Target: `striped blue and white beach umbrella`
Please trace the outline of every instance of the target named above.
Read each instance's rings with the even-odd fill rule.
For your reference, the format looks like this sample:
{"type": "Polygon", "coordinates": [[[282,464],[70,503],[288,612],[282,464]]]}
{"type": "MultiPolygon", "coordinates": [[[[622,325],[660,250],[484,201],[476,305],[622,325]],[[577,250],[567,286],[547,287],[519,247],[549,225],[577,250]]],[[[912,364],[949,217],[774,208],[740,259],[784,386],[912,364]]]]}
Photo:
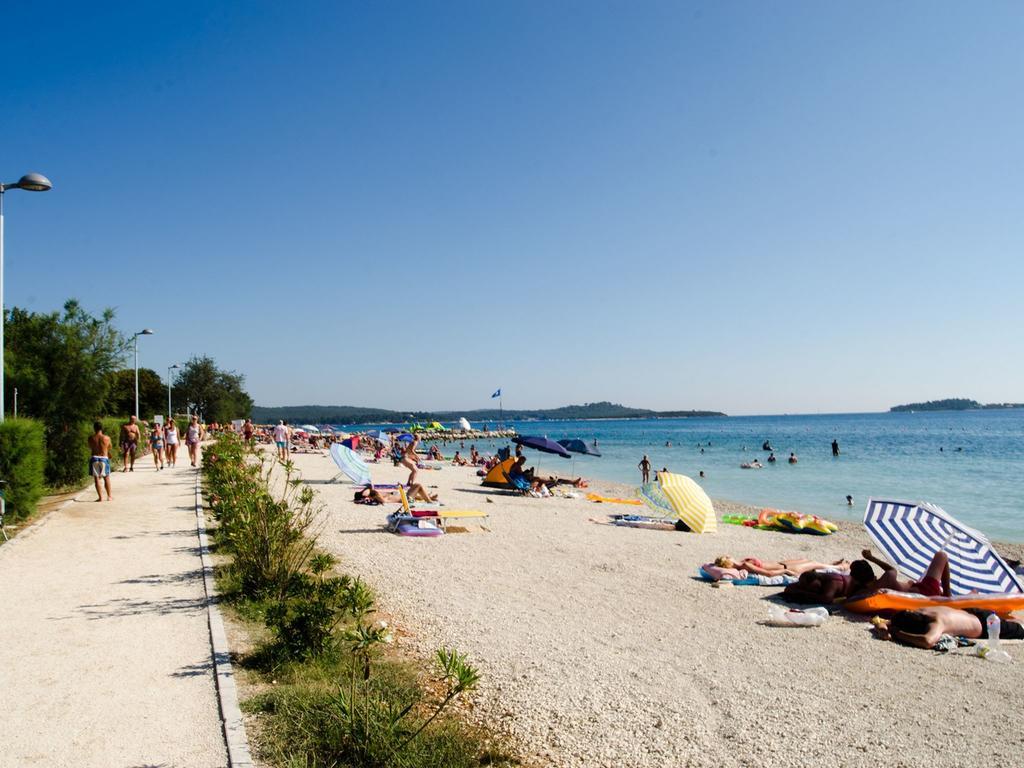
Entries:
{"type": "Polygon", "coordinates": [[[984,534],[959,522],[939,507],[931,503],[894,501],[870,498],[865,512],[864,523],[871,538],[899,570],[916,581],[923,578],[935,553],[941,549],[949,558],[951,590],[955,596],[973,592],[990,593],[1024,592],[1024,587],[1013,571],[993,549],[984,534]]]}
{"type": "Polygon", "coordinates": [[[340,470],[356,484],[367,485],[372,481],[368,465],[353,451],[347,447],[336,443],[331,445],[330,450],[331,455],[340,470]]]}

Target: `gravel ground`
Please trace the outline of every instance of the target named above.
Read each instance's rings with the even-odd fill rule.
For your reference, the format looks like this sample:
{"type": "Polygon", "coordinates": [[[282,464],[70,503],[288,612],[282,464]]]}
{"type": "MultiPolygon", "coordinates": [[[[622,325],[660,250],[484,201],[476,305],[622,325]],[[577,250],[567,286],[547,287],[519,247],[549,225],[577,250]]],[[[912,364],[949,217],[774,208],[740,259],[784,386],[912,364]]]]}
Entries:
{"type": "Polygon", "coordinates": [[[0,767],[57,766],[213,768],[227,763],[215,692],[193,504],[194,473],[187,466],[156,473],[149,462],[138,461],[135,472],[113,476],[114,502],[95,503],[92,489],[0,548],[0,584],[4,590],[0,626],[0,719],[4,723],[0,767]]]}
{"type": "MultiPolygon", "coordinates": [[[[618,528],[590,521],[630,507],[593,504],[582,499],[529,499],[482,488],[472,470],[450,467],[421,474],[449,507],[486,509],[491,515],[489,533],[467,525],[468,532],[428,540],[400,537],[381,532],[386,509],[354,505],[349,485],[327,483],[337,473],[329,456],[294,455],[298,467],[326,505],[321,543],[342,557],[343,567],[363,576],[379,592],[383,610],[400,621],[400,642],[421,655],[448,644],[468,653],[485,675],[471,715],[515,736],[532,762],[556,766],[871,766],[960,766],[984,760],[1011,766],[1024,762],[1024,711],[1020,704],[1024,647],[1011,648],[1015,663],[1007,668],[962,653],[941,656],[872,639],[865,620],[838,614],[822,628],[781,628],[765,624],[770,588],[747,587],[719,590],[695,579],[696,566],[721,554],[768,557],[803,556],[827,561],[856,556],[869,540],[853,529],[826,538],[775,533],[724,525],[714,536],[618,528]]],[[[388,464],[372,465],[376,482],[395,482],[404,476],[388,464]]],[[[629,494],[627,488],[597,481],[590,490],[609,495],[629,494]]],[[[725,502],[715,502],[718,512],[750,510],[725,502]]]]}

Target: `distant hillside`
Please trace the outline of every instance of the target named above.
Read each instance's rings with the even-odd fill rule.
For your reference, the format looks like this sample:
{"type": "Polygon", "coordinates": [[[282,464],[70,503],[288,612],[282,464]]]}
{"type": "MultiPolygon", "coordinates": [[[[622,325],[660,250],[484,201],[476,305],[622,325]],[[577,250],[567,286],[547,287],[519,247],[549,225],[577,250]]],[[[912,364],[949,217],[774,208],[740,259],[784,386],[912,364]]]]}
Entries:
{"type": "Polygon", "coordinates": [[[402,423],[409,421],[431,421],[452,422],[463,416],[473,422],[541,420],[569,420],[627,418],[680,418],[727,415],[721,412],[692,410],[684,411],[658,411],[634,408],[608,402],[600,402],[581,405],[571,405],[553,409],[515,410],[484,409],[465,411],[440,411],[434,412],[404,411],[348,406],[322,406],[316,405],[277,407],[253,406],[252,417],[258,423],[270,423],[282,419],[292,423],[343,424],[402,423]]]}
{"type": "Polygon", "coordinates": [[[963,398],[946,399],[901,405],[891,407],[889,412],[950,411],[985,409],[1003,409],[1024,408],[1024,404],[1014,403],[1002,403],[982,404],[975,400],[963,398]]]}

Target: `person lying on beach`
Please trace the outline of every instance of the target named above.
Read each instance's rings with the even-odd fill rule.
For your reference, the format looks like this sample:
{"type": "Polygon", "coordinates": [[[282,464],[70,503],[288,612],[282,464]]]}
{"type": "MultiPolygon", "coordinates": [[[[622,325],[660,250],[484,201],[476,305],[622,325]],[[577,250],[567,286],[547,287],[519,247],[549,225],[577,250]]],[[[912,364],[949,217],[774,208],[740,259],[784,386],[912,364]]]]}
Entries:
{"type": "MultiPolygon", "coordinates": [[[[401,494],[396,490],[383,493],[370,486],[355,492],[354,499],[355,503],[375,505],[387,503],[401,503],[401,494]]],[[[421,483],[408,486],[406,492],[407,500],[414,501],[435,502],[439,499],[437,494],[430,495],[421,483]]]]}
{"type": "Polygon", "coordinates": [[[786,586],[782,593],[783,599],[790,602],[806,604],[830,604],[848,597],[856,591],[851,574],[837,571],[809,570],[800,574],[797,582],[786,586]]]}
{"type": "Polygon", "coordinates": [[[926,596],[951,596],[949,563],[946,553],[941,550],[935,553],[925,574],[920,581],[915,582],[900,580],[896,568],[873,555],[871,549],[863,549],[862,554],[863,560],[854,561],[851,565],[850,572],[857,592],[873,592],[881,589],[922,594],[926,596]],[[878,565],[884,572],[876,579],[871,563],[878,565]]]}
{"type": "MultiPolygon", "coordinates": [[[[573,479],[561,478],[555,476],[543,477],[538,477],[534,476],[532,482],[535,483],[541,483],[550,488],[560,485],[571,485],[578,488],[583,488],[588,487],[587,481],[581,477],[573,479]]],[[[530,472],[533,473],[531,468],[530,472]]]]}
{"type": "Polygon", "coordinates": [[[714,562],[717,567],[740,570],[745,570],[749,573],[771,577],[783,575],[799,576],[808,571],[831,569],[848,569],[850,564],[844,560],[837,561],[831,564],[822,563],[800,558],[775,561],[764,561],[751,557],[735,560],[728,556],[719,556],[714,562]]]}
{"type": "MultiPolygon", "coordinates": [[[[933,649],[943,635],[979,639],[987,636],[987,620],[993,612],[977,608],[959,609],[943,606],[898,611],[889,622],[880,622],[876,625],[878,637],[925,649],[933,649]]],[[[1001,619],[999,639],[1024,640],[1024,626],[1016,620],[1001,619]]]]}
{"type": "Polygon", "coordinates": [[[452,464],[458,466],[465,466],[469,463],[466,459],[462,458],[459,451],[456,451],[452,460],[452,464]]]}

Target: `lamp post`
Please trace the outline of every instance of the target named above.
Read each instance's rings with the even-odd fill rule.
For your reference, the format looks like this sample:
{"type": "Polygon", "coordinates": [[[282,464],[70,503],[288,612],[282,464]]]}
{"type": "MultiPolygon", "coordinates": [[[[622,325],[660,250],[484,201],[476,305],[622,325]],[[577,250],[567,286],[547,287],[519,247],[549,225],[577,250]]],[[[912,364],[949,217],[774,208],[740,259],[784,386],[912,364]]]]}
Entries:
{"type": "Polygon", "coordinates": [[[0,183],[0,422],[3,422],[5,405],[4,390],[4,339],[3,328],[4,324],[3,309],[3,194],[10,189],[20,189],[28,191],[49,191],[52,187],[52,183],[44,176],[34,173],[25,174],[18,182],[4,184],[0,183]]]}
{"type": "Polygon", "coordinates": [[[167,386],[168,398],[168,411],[167,415],[169,420],[173,416],[172,408],[172,396],[171,392],[172,382],[172,371],[176,370],[180,368],[180,364],[173,364],[168,367],[168,382],[167,386]]]}
{"type": "Polygon", "coordinates": [[[137,421],[139,418],[139,393],[138,338],[141,335],[152,335],[155,331],[147,328],[133,335],[134,346],[135,380],[135,414],[137,421]]]}

